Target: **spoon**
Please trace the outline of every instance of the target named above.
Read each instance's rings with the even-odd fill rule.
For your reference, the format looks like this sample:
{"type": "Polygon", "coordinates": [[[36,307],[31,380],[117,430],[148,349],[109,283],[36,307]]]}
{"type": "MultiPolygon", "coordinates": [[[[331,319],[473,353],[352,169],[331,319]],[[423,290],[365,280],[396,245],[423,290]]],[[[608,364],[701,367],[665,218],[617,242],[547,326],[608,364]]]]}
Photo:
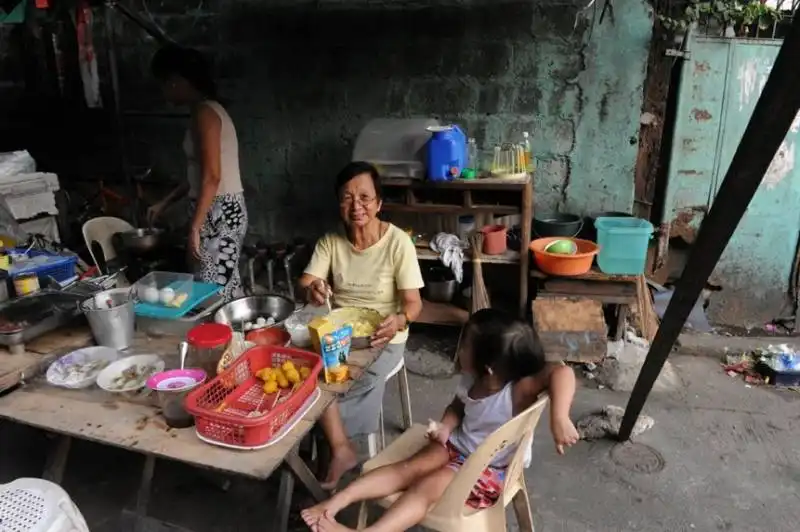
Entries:
{"type": "Polygon", "coordinates": [[[181,342],[180,345],[180,369],[183,370],[184,368],[186,356],[188,352],[188,343],[186,342],[181,342]]]}

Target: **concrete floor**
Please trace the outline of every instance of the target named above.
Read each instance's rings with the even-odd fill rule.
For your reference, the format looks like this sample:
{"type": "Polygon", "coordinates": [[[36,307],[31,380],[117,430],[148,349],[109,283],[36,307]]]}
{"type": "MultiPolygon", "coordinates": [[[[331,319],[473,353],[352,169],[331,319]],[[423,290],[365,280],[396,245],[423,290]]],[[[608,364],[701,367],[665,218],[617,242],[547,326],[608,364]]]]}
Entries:
{"type": "MultiPolygon", "coordinates": [[[[655,419],[655,426],[636,441],[655,450],[630,469],[623,466],[626,453],[645,449],[616,449],[613,441],[581,442],[563,458],[555,453],[546,422],[541,422],[536,434],[533,465],[527,473],[538,531],[581,531],[795,531],[800,520],[800,414],[798,410],[800,395],[794,392],[779,393],[768,388],[747,388],[741,380],[726,376],[714,358],[689,356],[678,353],[671,359],[685,386],[680,391],[651,398],[644,412],[655,419]],[[642,466],[664,467],[652,473],[641,472],[642,466]]],[[[234,479],[228,492],[220,490],[218,478],[179,464],[158,462],[149,515],[192,531],[262,531],[270,527],[270,504],[277,486],[234,479]]],[[[123,509],[133,507],[142,457],[123,451],[78,441],[71,454],[64,485],[83,512],[94,532],[127,530],[129,522],[123,509]]],[[[39,476],[48,439],[39,431],[0,423],[0,483],[21,476],[39,476]]],[[[411,374],[413,413],[419,423],[439,416],[455,388],[454,379],[428,379],[411,374]]],[[[628,395],[583,387],[578,392],[573,412],[576,417],[609,404],[625,406],[628,395]]],[[[385,401],[388,423],[394,426],[401,420],[396,386],[391,382],[385,401]]],[[[158,525],[154,519],[147,530],[177,530],[158,525]]],[[[299,508],[308,499],[300,492],[296,499],[299,508]]]]}

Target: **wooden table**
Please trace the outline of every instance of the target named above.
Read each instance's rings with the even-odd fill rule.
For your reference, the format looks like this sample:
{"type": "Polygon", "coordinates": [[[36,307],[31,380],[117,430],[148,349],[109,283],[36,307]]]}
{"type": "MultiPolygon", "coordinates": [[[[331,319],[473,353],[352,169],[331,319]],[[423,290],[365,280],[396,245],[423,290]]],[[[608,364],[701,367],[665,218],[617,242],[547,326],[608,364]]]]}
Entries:
{"type": "MultiPolygon", "coordinates": [[[[342,393],[348,390],[352,382],[335,385],[320,384],[321,396],[304,416],[276,445],[255,451],[235,451],[207,444],[197,438],[194,428],[174,429],[168,428],[151,398],[125,399],[95,387],[84,390],[68,390],[50,386],[39,377],[0,399],[0,418],[43,429],[60,435],[59,442],[48,458],[44,478],[61,483],[72,438],[79,438],[144,454],[146,458],[136,504],[136,514],[145,518],[156,458],[174,460],[200,467],[262,480],[268,479],[276,470],[280,470],[280,484],[274,531],[283,531],[287,529],[292,494],[295,480],[299,480],[318,501],[328,496],[298,453],[300,444],[327,407],[342,393]]],[[[138,336],[130,354],[153,353],[162,356],[168,368],[178,366],[177,346],[181,339],[176,337],[152,338],[138,336]]],[[[351,352],[350,363],[355,368],[366,369],[377,357],[378,351],[360,350],[351,352]]],[[[0,353],[0,360],[18,356],[0,353]]]]}

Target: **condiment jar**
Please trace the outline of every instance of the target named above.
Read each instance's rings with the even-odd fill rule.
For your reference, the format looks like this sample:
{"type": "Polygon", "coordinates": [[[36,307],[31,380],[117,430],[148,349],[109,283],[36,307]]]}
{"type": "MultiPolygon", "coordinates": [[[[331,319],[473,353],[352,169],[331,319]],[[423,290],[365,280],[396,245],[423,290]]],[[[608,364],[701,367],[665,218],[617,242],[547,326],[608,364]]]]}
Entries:
{"type": "Polygon", "coordinates": [[[191,329],[187,335],[187,339],[190,349],[188,355],[187,367],[195,367],[203,369],[210,376],[216,375],[218,364],[224,353],[231,347],[232,331],[228,325],[213,323],[198,325],[191,329]]]}

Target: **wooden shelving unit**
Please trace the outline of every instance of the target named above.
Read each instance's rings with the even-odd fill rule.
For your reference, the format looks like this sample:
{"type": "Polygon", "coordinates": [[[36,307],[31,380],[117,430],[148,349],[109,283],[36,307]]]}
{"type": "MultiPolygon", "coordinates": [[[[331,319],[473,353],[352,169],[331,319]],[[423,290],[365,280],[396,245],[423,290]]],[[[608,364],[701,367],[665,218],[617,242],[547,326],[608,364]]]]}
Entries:
{"type": "MultiPolygon", "coordinates": [[[[531,176],[523,178],[513,179],[483,178],[472,180],[458,180],[440,183],[408,179],[386,179],[382,181],[384,199],[382,209],[389,213],[448,216],[475,215],[521,215],[521,242],[530,243],[533,193],[531,176]]],[[[527,311],[529,274],[529,254],[524,246],[522,252],[509,250],[500,256],[482,256],[482,263],[494,264],[517,265],[519,272],[519,316],[524,317],[527,311]]],[[[419,321],[423,323],[461,325],[468,319],[469,313],[458,306],[425,301],[419,321]]],[[[417,253],[420,260],[439,260],[439,255],[428,248],[417,246],[417,253]]],[[[471,260],[468,252],[465,258],[471,260]]]]}

